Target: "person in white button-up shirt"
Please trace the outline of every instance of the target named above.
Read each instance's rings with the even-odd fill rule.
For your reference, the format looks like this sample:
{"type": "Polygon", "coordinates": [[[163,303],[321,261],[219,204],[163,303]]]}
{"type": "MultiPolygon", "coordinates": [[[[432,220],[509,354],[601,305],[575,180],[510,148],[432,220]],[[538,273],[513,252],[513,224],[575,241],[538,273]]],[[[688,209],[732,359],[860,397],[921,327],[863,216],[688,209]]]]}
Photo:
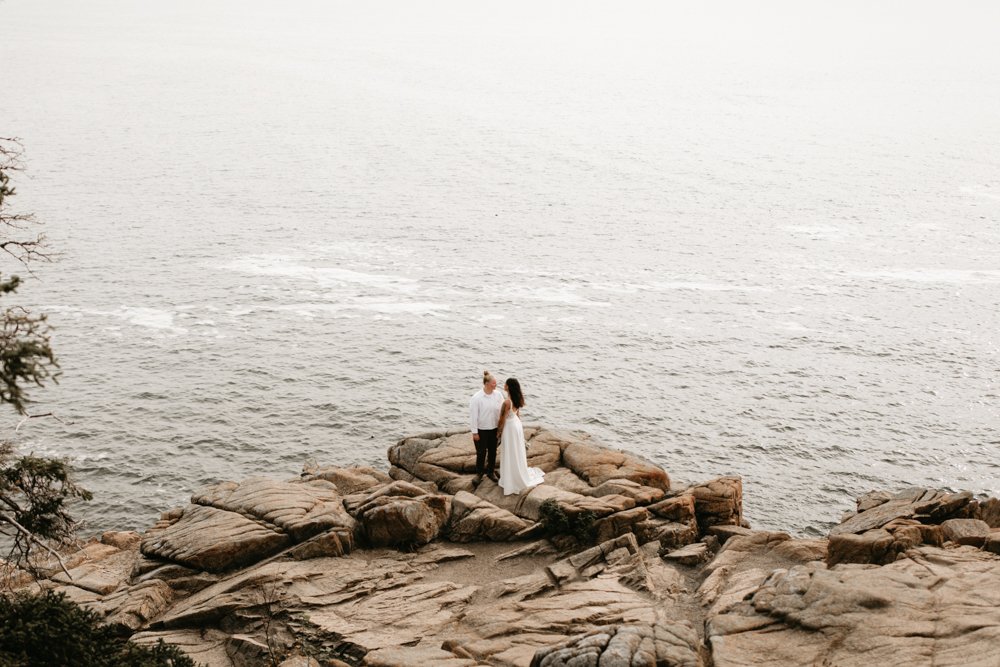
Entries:
{"type": "Polygon", "coordinates": [[[497,390],[497,380],[487,371],[483,371],[483,389],[477,392],[470,401],[470,428],[476,451],[476,484],[480,482],[484,474],[494,481],[499,481],[495,471],[497,447],[497,429],[501,408],[505,399],[502,391],[497,390]]]}

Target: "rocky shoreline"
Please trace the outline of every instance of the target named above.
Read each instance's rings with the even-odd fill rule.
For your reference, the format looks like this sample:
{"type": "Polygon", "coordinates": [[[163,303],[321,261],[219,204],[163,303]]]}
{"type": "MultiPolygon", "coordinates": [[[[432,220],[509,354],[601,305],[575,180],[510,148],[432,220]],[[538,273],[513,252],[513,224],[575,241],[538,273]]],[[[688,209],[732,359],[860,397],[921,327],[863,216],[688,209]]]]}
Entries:
{"type": "Polygon", "coordinates": [[[507,496],[491,481],[474,482],[474,451],[468,431],[430,433],[404,439],[388,450],[389,472],[361,467],[317,467],[288,482],[261,478],[216,484],[193,494],[190,505],[167,512],[143,534],[109,531],[66,557],[69,576],[56,567],[36,586],[58,589],[140,643],[166,640],[210,667],[342,665],[460,667],[495,665],[555,667],[806,665],[912,665],[997,667],[1000,659],[1000,500],[927,489],[868,493],[826,539],[797,539],[780,532],[752,530],[742,517],[742,482],[735,476],[689,485],[672,483],[666,471],[636,455],[602,447],[584,434],[528,427],[529,463],[546,471],[546,483],[521,496],[507,496]]]}

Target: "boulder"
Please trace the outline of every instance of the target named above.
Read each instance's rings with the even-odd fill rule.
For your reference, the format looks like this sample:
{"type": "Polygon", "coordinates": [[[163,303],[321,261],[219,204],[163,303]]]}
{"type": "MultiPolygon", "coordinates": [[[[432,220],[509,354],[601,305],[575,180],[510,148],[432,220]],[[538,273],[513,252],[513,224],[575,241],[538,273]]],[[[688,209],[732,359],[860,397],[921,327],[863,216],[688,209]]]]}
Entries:
{"type": "Polygon", "coordinates": [[[324,557],[336,557],[343,556],[352,552],[355,546],[354,533],[337,527],[315,536],[289,549],[286,554],[290,558],[301,560],[324,557]]]}
{"type": "Polygon", "coordinates": [[[620,495],[631,499],[638,505],[648,505],[664,499],[665,493],[664,489],[645,486],[628,479],[611,479],[590,490],[589,495],[600,497],[610,495],[620,495]]]}
{"type": "Polygon", "coordinates": [[[361,532],[370,546],[409,546],[425,544],[436,538],[450,516],[452,500],[450,496],[429,493],[424,489],[403,481],[395,481],[378,486],[367,492],[344,497],[344,507],[361,523],[361,532]]]}
{"type": "Polygon", "coordinates": [[[410,471],[421,478],[430,481],[437,481],[427,471],[442,469],[453,473],[466,474],[475,474],[476,452],[471,433],[463,433],[444,438],[437,446],[422,453],[410,471]]]}
{"type": "Polygon", "coordinates": [[[700,538],[696,527],[686,523],[679,523],[662,519],[658,520],[654,519],[648,522],[637,524],[635,532],[641,543],[656,541],[659,545],[658,550],[666,551],[696,542],[700,538]]]}
{"type": "Polygon", "coordinates": [[[452,500],[452,512],[448,527],[448,539],[455,542],[467,542],[484,540],[500,542],[514,539],[524,531],[530,527],[530,523],[515,515],[465,491],[459,491],[452,500]]]}
{"type": "Polygon", "coordinates": [[[879,528],[869,530],[859,534],[850,533],[830,534],[829,541],[827,563],[831,567],[840,563],[865,563],[882,564],[894,561],[898,552],[894,547],[894,538],[886,529],[879,528]]]}
{"type": "Polygon", "coordinates": [[[958,544],[982,547],[991,536],[991,528],[986,522],[978,519],[951,519],[941,523],[941,531],[944,539],[958,544]]]}
{"type": "Polygon", "coordinates": [[[987,539],[983,547],[987,551],[991,553],[1000,555],[1000,529],[992,529],[990,535],[987,539]]]}
{"type": "Polygon", "coordinates": [[[742,525],[742,482],[739,476],[728,476],[719,478],[703,483],[694,485],[685,490],[683,494],[693,496],[694,500],[696,518],[699,528],[703,533],[709,526],[718,525],[742,525]]]}
{"type": "Polygon", "coordinates": [[[712,555],[709,545],[703,542],[699,542],[686,545],[680,548],[671,550],[661,554],[661,557],[666,560],[689,566],[699,565],[706,562],[711,559],[712,555]]]}
{"type": "Polygon", "coordinates": [[[541,520],[541,505],[551,499],[557,503],[568,514],[591,513],[597,518],[635,507],[635,502],[622,496],[612,495],[596,498],[566,491],[545,483],[535,487],[526,493],[505,495],[500,487],[487,478],[476,488],[475,495],[522,518],[535,522],[541,520]]]}
{"type": "Polygon", "coordinates": [[[770,552],[772,556],[793,562],[802,563],[817,561],[826,561],[828,554],[828,541],[824,539],[789,539],[775,544],[770,552]]]}
{"type": "Polygon", "coordinates": [[[384,472],[370,467],[351,467],[329,466],[309,471],[304,477],[308,480],[320,479],[328,481],[334,484],[338,493],[343,496],[358,493],[380,484],[391,481],[391,477],[384,472]]]}
{"type": "Polygon", "coordinates": [[[585,481],[578,476],[570,469],[561,467],[553,471],[547,472],[545,478],[544,483],[548,485],[554,486],[564,491],[581,495],[591,495],[593,488],[585,481]]]}
{"type": "Polygon", "coordinates": [[[291,544],[292,540],[287,534],[277,528],[247,518],[240,514],[203,505],[190,505],[180,519],[163,529],[148,531],[141,543],[141,551],[144,555],[174,562],[208,572],[221,572],[250,564],[276,553],[291,544]]]}
{"type": "Polygon", "coordinates": [[[160,580],[153,579],[119,591],[105,598],[100,605],[105,616],[104,623],[108,625],[125,627],[129,634],[147,625],[150,621],[168,608],[175,596],[170,586],[160,580]]]}
{"type": "Polygon", "coordinates": [[[742,526],[732,525],[717,525],[706,528],[706,534],[714,536],[719,539],[721,544],[725,544],[726,541],[732,537],[744,537],[754,534],[753,530],[742,526]]]}
{"type": "Polygon", "coordinates": [[[354,532],[354,520],[345,512],[341,498],[335,486],[323,479],[304,483],[290,483],[261,478],[252,478],[241,482],[225,482],[208,487],[192,495],[192,503],[239,514],[256,519],[275,527],[289,535],[296,543],[337,526],[346,532],[354,532]]]}
{"type": "Polygon", "coordinates": [[[651,504],[648,508],[654,515],[670,520],[674,522],[688,524],[696,527],[695,495],[691,494],[684,494],[651,504]]]}
{"type": "Polygon", "coordinates": [[[883,490],[869,492],[858,498],[856,502],[857,511],[858,513],[867,511],[892,500],[892,494],[883,490]]]}
{"type": "MultiPolygon", "coordinates": [[[[889,500],[876,503],[859,500],[858,504],[859,512],[842,522],[831,530],[830,535],[850,533],[860,534],[873,529],[882,528],[889,523],[901,518],[918,519],[922,523],[939,523],[950,518],[964,518],[969,508],[971,493],[950,493],[933,489],[913,488],[892,495],[889,500]]],[[[865,499],[873,495],[869,494],[861,499],[865,499]]]]}
{"type": "Polygon", "coordinates": [[[451,499],[447,496],[427,494],[418,498],[412,498],[404,496],[380,496],[362,508],[359,512],[364,534],[369,545],[376,547],[381,546],[400,546],[409,547],[428,543],[437,536],[450,513],[451,499]]]}
{"type": "Polygon", "coordinates": [[[984,521],[992,528],[1000,528],[1000,499],[996,498],[989,498],[977,502],[972,518],[976,518],[984,521]]]}
{"type": "Polygon", "coordinates": [[[597,542],[603,542],[628,533],[636,533],[637,524],[649,521],[651,517],[650,512],[644,507],[636,507],[631,509],[615,513],[595,521],[594,526],[597,542]]]}
{"type": "Polygon", "coordinates": [[[668,474],[660,467],[636,455],[627,452],[608,449],[580,439],[569,444],[562,450],[562,463],[595,488],[610,480],[621,479],[630,480],[640,485],[669,492],[670,486],[668,474]]]}
{"type": "Polygon", "coordinates": [[[413,474],[420,457],[426,452],[439,446],[447,436],[442,432],[421,435],[402,439],[396,444],[390,447],[388,451],[388,460],[394,466],[413,474]]]}
{"type": "Polygon", "coordinates": [[[152,581],[161,581],[165,583],[179,596],[190,595],[218,581],[221,576],[174,563],[165,563],[161,561],[140,557],[133,572],[132,582],[135,584],[152,581]]]}
{"type": "Polygon", "coordinates": [[[69,585],[101,595],[107,595],[124,586],[134,567],[137,555],[134,549],[122,550],[102,543],[90,542],[72,556],[64,560],[69,576],[60,568],[55,569],[50,576],[51,580],[60,584],[69,585]]]}
{"type": "Polygon", "coordinates": [[[141,540],[141,535],[134,531],[104,531],[101,536],[101,543],[122,550],[127,550],[131,549],[139,544],[141,540]]]}

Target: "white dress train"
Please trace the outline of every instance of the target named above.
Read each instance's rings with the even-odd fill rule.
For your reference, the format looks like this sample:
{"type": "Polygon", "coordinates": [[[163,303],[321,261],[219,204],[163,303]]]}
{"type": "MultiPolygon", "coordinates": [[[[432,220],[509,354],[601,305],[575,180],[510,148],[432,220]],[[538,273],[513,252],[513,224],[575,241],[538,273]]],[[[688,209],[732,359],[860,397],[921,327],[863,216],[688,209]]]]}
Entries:
{"type": "Polygon", "coordinates": [[[522,424],[516,412],[510,411],[505,421],[501,437],[500,452],[501,457],[499,486],[503,489],[505,495],[520,493],[541,483],[545,476],[541,469],[527,466],[526,444],[522,424]]]}

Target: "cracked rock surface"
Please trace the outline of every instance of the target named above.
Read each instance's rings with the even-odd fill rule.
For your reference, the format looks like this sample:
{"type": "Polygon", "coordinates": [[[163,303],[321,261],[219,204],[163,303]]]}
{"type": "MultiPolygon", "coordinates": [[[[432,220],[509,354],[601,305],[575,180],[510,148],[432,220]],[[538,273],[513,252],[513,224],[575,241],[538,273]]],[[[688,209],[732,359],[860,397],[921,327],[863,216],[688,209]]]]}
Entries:
{"type": "Polygon", "coordinates": [[[193,494],[190,505],[168,511],[143,534],[109,531],[65,558],[69,576],[56,567],[36,586],[59,589],[138,642],[171,642],[208,667],[290,666],[471,667],[482,665],[557,667],[680,667],[908,665],[998,667],[1000,658],[1000,501],[929,489],[868,493],[827,538],[797,539],[783,532],[751,530],[743,521],[741,478],[728,476],[686,486],[672,486],[668,472],[636,455],[604,448],[584,434],[528,426],[529,464],[546,470],[546,482],[523,495],[505,496],[492,480],[474,481],[475,456],[469,432],[442,431],[404,439],[389,448],[387,472],[365,467],[313,467],[294,480],[252,479],[214,484],[193,494]]]}

